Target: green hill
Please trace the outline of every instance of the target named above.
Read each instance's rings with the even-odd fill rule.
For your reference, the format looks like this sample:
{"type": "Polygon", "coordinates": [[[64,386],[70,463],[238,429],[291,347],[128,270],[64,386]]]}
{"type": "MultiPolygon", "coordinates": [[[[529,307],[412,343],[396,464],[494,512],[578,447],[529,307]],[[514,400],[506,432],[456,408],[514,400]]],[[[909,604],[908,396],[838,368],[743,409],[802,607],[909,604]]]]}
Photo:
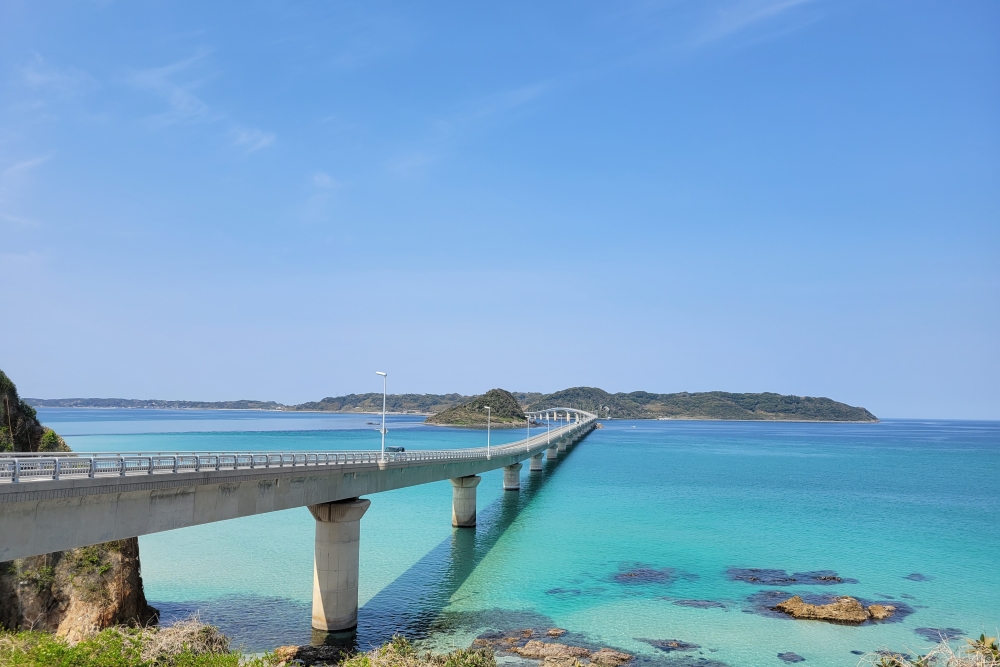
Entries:
{"type": "Polygon", "coordinates": [[[450,408],[430,417],[425,422],[429,424],[485,428],[487,424],[487,413],[486,406],[490,407],[490,422],[494,428],[505,428],[526,426],[526,418],[517,398],[509,392],[502,389],[492,389],[483,395],[474,397],[465,403],[450,408]]]}
{"type": "Polygon", "coordinates": [[[653,419],[658,418],[728,420],[838,421],[877,422],[877,418],[865,408],[851,406],[826,398],[803,397],[770,393],[742,393],[714,392],[657,394],[646,392],[617,393],[611,394],[599,388],[576,387],[545,395],[525,407],[529,411],[559,406],[577,408],[607,417],[619,419],[653,419]]]}
{"type": "MultiPolygon", "coordinates": [[[[773,393],[740,393],[716,392],[656,394],[642,391],[612,394],[595,387],[575,387],[548,394],[533,392],[506,392],[525,410],[536,410],[548,407],[572,407],[600,414],[601,418],[635,419],[675,418],[680,419],[841,421],[874,422],[878,419],[864,408],[851,406],[826,398],[790,396],[773,393]]],[[[24,399],[25,407],[91,407],[205,409],[251,409],[303,411],[376,413],[382,410],[382,394],[373,392],[335,397],[290,406],[270,401],[243,400],[239,401],[210,402],[123,399],[24,399]]],[[[463,407],[477,398],[456,393],[446,394],[391,394],[387,396],[387,411],[394,413],[441,414],[452,408],[463,407]]],[[[467,410],[463,418],[471,420],[470,424],[479,425],[467,410]]],[[[453,419],[459,412],[445,418],[453,419]]],[[[499,426],[508,423],[500,419],[499,426]]],[[[522,413],[517,419],[525,420],[522,413]]]]}

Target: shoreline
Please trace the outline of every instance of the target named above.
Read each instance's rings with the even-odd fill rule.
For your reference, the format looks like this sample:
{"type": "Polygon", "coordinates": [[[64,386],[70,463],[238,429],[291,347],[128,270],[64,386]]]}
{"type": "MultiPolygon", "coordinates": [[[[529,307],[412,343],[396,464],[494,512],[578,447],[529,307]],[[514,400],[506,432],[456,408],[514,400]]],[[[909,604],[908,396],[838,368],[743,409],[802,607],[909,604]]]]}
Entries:
{"type": "MultiPolygon", "coordinates": [[[[36,409],[81,410],[142,410],[187,411],[252,412],[363,415],[382,415],[381,411],[354,411],[302,410],[247,408],[204,408],[182,407],[116,407],[94,406],[32,406],[36,409]]],[[[842,424],[879,424],[885,419],[867,420],[831,420],[809,419],[731,419],[712,417],[633,417],[631,418],[600,418],[599,421],[694,421],[737,422],[756,423],[760,422],[775,423],[819,423],[842,424]]],[[[985,419],[939,419],[914,417],[915,418],[885,418],[891,421],[915,420],[926,421],[998,421],[985,419]]],[[[420,416],[429,417],[438,413],[418,412],[393,412],[387,411],[385,415],[402,416],[420,416]]],[[[427,424],[431,426],[438,426],[468,428],[485,428],[485,426],[467,426],[447,424],[427,424]]],[[[512,428],[521,426],[493,426],[493,428],[512,428]]]]}

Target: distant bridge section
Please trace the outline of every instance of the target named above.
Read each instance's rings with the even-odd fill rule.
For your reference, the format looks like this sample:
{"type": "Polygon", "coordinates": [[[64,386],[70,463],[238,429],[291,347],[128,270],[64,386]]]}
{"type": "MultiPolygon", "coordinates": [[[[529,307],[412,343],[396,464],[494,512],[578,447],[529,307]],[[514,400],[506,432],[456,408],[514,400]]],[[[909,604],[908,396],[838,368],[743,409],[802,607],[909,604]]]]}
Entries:
{"type": "Polygon", "coordinates": [[[0,562],[19,558],[206,523],[305,506],[316,520],[313,610],[313,628],[330,631],[354,628],[357,620],[360,520],[371,502],[360,496],[448,479],[453,483],[452,524],[459,529],[476,526],[476,489],[482,472],[503,467],[505,490],[519,491],[522,461],[531,460],[530,472],[541,472],[543,455],[553,460],[595,428],[596,415],[567,407],[529,413],[529,424],[545,422],[546,430],[513,443],[487,448],[379,453],[375,451],[277,452],[143,452],[60,455],[22,454],[0,455],[0,562]]]}

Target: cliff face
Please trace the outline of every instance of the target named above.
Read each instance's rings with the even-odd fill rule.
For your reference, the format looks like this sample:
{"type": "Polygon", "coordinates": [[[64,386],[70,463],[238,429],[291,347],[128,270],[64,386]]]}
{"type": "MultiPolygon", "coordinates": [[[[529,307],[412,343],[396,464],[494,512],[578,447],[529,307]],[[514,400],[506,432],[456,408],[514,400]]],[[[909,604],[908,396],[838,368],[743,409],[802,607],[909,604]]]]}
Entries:
{"type": "MultiPolygon", "coordinates": [[[[74,642],[110,626],[118,624],[148,624],[156,621],[158,613],[145,599],[140,571],[138,538],[129,539],[0,563],[0,627],[51,631],[74,642]]],[[[0,370],[0,452],[70,452],[68,446],[55,432],[40,425],[34,410],[19,398],[15,384],[0,370]]]]}
{"type": "Polygon", "coordinates": [[[66,452],[70,451],[63,439],[50,429],[42,426],[37,419],[36,411],[18,396],[16,387],[4,372],[0,369],[0,452],[66,452]]]}
{"type": "Polygon", "coordinates": [[[137,538],[129,539],[12,561],[0,564],[0,625],[10,629],[29,629],[49,631],[75,642],[110,626],[119,624],[146,625],[156,621],[159,613],[147,603],[143,592],[137,538]]]}

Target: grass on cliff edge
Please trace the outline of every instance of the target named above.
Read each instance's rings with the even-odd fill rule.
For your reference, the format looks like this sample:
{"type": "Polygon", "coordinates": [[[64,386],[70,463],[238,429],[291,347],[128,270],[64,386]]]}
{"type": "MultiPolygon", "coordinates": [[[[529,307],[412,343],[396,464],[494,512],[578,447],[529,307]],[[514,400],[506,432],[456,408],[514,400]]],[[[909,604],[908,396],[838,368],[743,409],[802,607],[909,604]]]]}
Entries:
{"type": "MultiPolygon", "coordinates": [[[[287,662],[278,655],[267,653],[262,656],[251,656],[230,649],[228,638],[213,627],[192,619],[166,628],[148,628],[142,629],[118,627],[107,629],[92,637],[72,646],[63,639],[48,633],[35,631],[7,632],[0,629],[0,664],[4,667],[283,667],[287,662]]],[[[490,649],[461,649],[445,655],[418,652],[404,637],[394,637],[390,642],[369,652],[352,655],[342,661],[339,667],[496,667],[495,659],[490,649]]]]}

